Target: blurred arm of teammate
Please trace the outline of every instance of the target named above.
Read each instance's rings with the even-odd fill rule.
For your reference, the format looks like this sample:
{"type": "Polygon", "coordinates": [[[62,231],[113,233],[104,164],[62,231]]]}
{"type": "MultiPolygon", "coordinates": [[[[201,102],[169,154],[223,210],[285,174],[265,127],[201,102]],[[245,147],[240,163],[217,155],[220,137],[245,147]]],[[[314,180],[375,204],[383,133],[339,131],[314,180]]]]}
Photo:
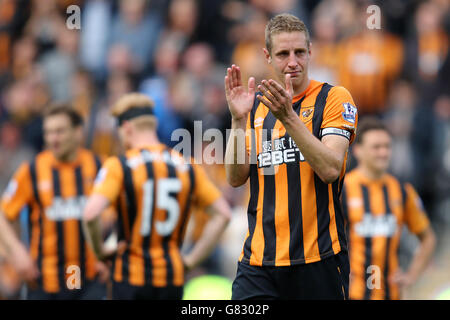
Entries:
{"type": "Polygon", "coordinates": [[[205,209],[212,216],[206,225],[201,236],[189,253],[183,257],[184,264],[186,269],[189,270],[195,267],[203,261],[211,252],[218,242],[229,222],[231,215],[230,207],[223,197],[221,197],[205,209]]]}
{"type": "Polygon", "coordinates": [[[110,251],[105,250],[103,241],[101,223],[101,213],[110,206],[110,200],[101,194],[92,194],[89,198],[84,210],[83,217],[83,230],[87,241],[93,250],[98,260],[102,261],[110,259],[117,251],[122,249],[122,247],[126,245],[124,242],[120,242],[117,247],[110,251]]]}
{"type": "Polygon", "coordinates": [[[12,227],[5,218],[3,212],[0,212],[0,244],[4,249],[6,253],[8,262],[11,263],[15,270],[20,276],[20,277],[26,281],[31,281],[35,280],[39,276],[39,272],[35,263],[25,247],[18,238],[14,231],[12,227]]]}
{"type": "Polygon", "coordinates": [[[397,284],[401,287],[406,287],[414,284],[419,277],[425,269],[432,257],[436,244],[436,239],[435,234],[431,227],[428,227],[426,230],[417,235],[419,239],[420,244],[415,253],[412,261],[407,272],[403,272],[400,270],[393,274],[391,280],[392,282],[397,284]]]}
{"type": "Polygon", "coordinates": [[[257,99],[269,108],[276,118],[281,121],[289,134],[294,140],[297,146],[301,151],[305,159],[322,181],[326,183],[332,183],[338,178],[341,172],[347,150],[349,146],[349,141],[345,137],[333,135],[328,135],[319,140],[310,132],[292,108],[293,90],[291,79],[288,73],[285,80],[285,89],[278,83],[274,80],[263,80],[261,85],[257,87],[264,95],[257,95],[257,99]]]}
{"type": "Polygon", "coordinates": [[[425,211],[423,204],[419,196],[411,184],[407,183],[405,185],[406,196],[405,207],[405,221],[409,229],[412,233],[416,234],[420,242],[407,272],[403,272],[400,270],[394,274],[390,280],[402,287],[409,286],[416,282],[416,281],[425,269],[432,257],[436,246],[436,237],[425,211]]]}
{"type": "Polygon", "coordinates": [[[226,179],[231,186],[236,187],[243,185],[247,181],[250,170],[249,158],[245,147],[240,150],[238,148],[238,143],[239,139],[245,139],[245,134],[248,117],[254,103],[255,87],[255,80],[252,76],[248,81],[248,91],[244,86],[242,82],[240,68],[232,64],[232,68],[227,68],[227,74],[224,80],[226,97],[229,109],[232,117],[231,132],[226,148],[225,159],[226,179]]]}

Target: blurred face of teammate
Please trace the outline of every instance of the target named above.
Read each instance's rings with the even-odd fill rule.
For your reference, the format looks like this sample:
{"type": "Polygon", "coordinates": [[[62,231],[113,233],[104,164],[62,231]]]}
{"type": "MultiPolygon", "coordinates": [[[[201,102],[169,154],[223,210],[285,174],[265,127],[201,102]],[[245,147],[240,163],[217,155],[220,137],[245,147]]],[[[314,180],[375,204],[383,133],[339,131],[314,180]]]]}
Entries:
{"type": "Polygon", "coordinates": [[[272,48],[270,53],[265,48],[264,50],[267,61],[273,68],[279,81],[284,85],[286,74],[290,74],[292,80],[293,88],[296,94],[301,92],[297,92],[308,79],[308,68],[311,52],[311,51],[307,44],[305,33],[300,31],[296,31],[294,32],[283,32],[272,35],[272,48]]]}
{"type": "Polygon", "coordinates": [[[360,166],[364,166],[368,170],[377,175],[380,175],[386,172],[389,166],[392,151],[391,144],[391,137],[385,130],[371,130],[364,133],[361,143],[355,145],[355,155],[360,166]]]}
{"type": "Polygon", "coordinates": [[[48,116],[44,120],[44,139],[47,147],[59,161],[71,161],[75,156],[81,140],[82,130],[81,126],[75,127],[73,126],[69,117],[65,114],[56,114],[48,116]]]}

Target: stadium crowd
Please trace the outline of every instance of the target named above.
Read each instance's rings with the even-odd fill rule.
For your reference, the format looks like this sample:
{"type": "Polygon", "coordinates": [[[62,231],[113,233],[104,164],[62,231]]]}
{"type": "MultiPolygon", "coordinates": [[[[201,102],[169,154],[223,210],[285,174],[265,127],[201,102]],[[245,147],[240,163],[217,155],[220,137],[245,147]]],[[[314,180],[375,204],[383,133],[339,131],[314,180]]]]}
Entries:
{"type": "MultiPolygon", "coordinates": [[[[450,3],[445,0],[371,1],[357,0],[203,0],[0,0],[0,193],[4,190],[10,177],[22,161],[28,160],[43,148],[41,111],[52,101],[69,101],[85,118],[85,145],[99,155],[108,156],[120,152],[113,119],[109,112],[110,106],[123,94],[133,91],[144,93],[155,101],[155,113],[159,121],[158,132],[161,141],[170,146],[177,145],[170,135],[176,128],[186,128],[194,134],[194,121],[202,121],[202,129],[217,128],[224,133],[231,123],[223,87],[223,79],[228,65],[234,63],[240,66],[245,79],[253,75],[257,82],[272,75],[264,67],[264,28],[269,18],[281,12],[289,12],[303,20],[312,31],[312,59],[310,69],[311,78],[343,86],[351,92],[361,117],[374,114],[384,120],[393,135],[392,173],[403,180],[411,182],[419,193],[438,237],[438,256],[449,257],[444,234],[450,224],[450,120],[449,63],[450,3]],[[69,29],[65,23],[70,16],[66,10],[71,4],[81,7],[81,29],[69,29]],[[381,29],[368,29],[367,21],[371,14],[367,9],[372,3],[381,7],[381,29]]],[[[223,164],[203,165],[233,207],[235,215],[224,240],[228,245],[219,247],[200,272],[215,273],[233,278],[245,231],[248,192],[246,187],[234,189],[226,183],[223,164]]],[[[8,275],[14,274],[1,265],[0,290],[14,287],[8,275]]],[[[190,237],[195,240],[207,217],[199,211],[190,237]]],[[[406,235],[402,248],[406,261],[414,245],[406,235]]],[[[355,164],[351,157],[349,171],[355,164]]]]}

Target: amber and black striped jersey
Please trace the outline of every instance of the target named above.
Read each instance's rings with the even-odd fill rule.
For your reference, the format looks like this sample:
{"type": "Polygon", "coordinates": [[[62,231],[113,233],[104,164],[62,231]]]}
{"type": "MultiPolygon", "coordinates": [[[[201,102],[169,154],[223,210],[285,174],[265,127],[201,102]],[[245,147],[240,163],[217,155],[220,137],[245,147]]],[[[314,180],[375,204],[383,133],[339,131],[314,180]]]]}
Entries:
{"type": "Polygon", "coordinates": [[[126,251],[118,253],[114,262],[113,279],[117,282],[126,282],[136,286],[151,285],[157,287],[165,287],[169,285],[180,286],[184,284],[184,270],[180,250],[191,208],[194,205],[200,208],[206,208],[215,202],[221,195],[218,189],[210,182],[202,168],[198,165],[189,163],[178,153],[161,144],[157,144],[143,148],[128,150],[125,155],[109,158],[100,171],[94,189],[94,194],[101,194],[118,206],[119,222],[118,238],[127,242],[126,251]]]}
{"type": "MultiPolygon", "coordinates": [[[[339,178],[332,184],[324,184],[305,159],[284,127],[264,105],[257,100],[248,118],[247,151],[251,159],[250,172],[250,198],[248,208],[248,232],[239,261],[252,265],[261,266],[285,266],[315,262],[338,253],[346,246],[345,233],[339,197],[345,172],[345,160],[339,178]]],[[[310,132],[319,139],[328,134],[340,135],[353,142],[357,120],[357,112],[350,94],[344,87],[334,87],[328,84],[312,80],[307,89],[293,99],[293,107],[310,132]]]]}
{"type": "Polygon", "coordinates": [[[98,158],[88,150],[79,149],[76,160],[69,163],[59,162],[50,151],[45,151],[38,154],[31,163],[22,164],[11,180],[2,198],[1,209],[9,220],[17,219],[21,210],[25,206],[29,206],[30,253],[36,261],[41,274],[38,283],[45,292],[56,293],[66,286],[67,277],[72,269],[68,269],[69,266],[79,266],[81,281],[85,278],[92,279],[96,276],[95,257],[85,240],[82,230],[81,219],[85,203],[92,190],[94,181],[101,164],[98,158]]]}
{"type": "Polygon", "coordinates": [[[371,180],[365,177],[359,170],[355,169],[347,174],[342,195],[342,199],[345,217],[348,222],[348,229],[350,260],[351,270],[349,295],[351,299],[399,299],[399,289],[396,285],[389,283],[389,277],[398,270],[398,259],[397,254],[402,228],[404,223],[413,234],[419,234],[429,227],[429,221],[425,213],[419,197],[412,186],[407,183],[400,183],[394,176],[387,174],[377,180],[371,180]],[[379,280],[375,279],[372,275],[379,276],[379,280]]]}

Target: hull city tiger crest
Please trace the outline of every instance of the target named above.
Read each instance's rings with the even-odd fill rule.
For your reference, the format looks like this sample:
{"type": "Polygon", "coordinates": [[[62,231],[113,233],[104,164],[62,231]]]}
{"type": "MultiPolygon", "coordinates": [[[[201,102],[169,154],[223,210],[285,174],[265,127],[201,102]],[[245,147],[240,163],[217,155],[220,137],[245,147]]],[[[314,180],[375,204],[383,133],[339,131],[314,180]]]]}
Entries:
{"type": "Polygon", "coordinates": [[[311,120],[314,112],[314,106],[310,106],[310,107],[301,108],[300,114],[301,116],[301,120],[305,123],[311,120]]]}

